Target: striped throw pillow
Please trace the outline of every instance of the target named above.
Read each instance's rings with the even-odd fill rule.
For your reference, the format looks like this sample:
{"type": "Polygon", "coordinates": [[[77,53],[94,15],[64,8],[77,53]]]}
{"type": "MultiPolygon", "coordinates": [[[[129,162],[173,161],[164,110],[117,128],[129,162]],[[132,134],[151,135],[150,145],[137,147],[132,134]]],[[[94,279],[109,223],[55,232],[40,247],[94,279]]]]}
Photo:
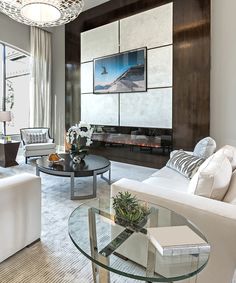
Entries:
{"type": "Polygon", "coordinates": [[[190,179],[193,177],[193,176],[197,171],[199,167],[204,161],[204,159],[203,158],[199,158],[195,156],[191,155],[187,153],[182,150],[179,150],[173,155],[167,163],[166,166],[172,169],[177,171],[186,177],[190,179]]]}

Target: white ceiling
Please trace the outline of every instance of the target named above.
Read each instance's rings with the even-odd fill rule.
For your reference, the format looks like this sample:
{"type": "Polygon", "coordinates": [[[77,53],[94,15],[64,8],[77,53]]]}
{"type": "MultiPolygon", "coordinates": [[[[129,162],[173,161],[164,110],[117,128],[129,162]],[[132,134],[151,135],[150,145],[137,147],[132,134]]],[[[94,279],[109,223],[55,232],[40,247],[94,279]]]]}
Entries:
{"type": "Polygon", "coordinates": [[[90,9],[94,7],[102,4],[111,0],[84,0],[84,6],[83,11],[90,9]]]}

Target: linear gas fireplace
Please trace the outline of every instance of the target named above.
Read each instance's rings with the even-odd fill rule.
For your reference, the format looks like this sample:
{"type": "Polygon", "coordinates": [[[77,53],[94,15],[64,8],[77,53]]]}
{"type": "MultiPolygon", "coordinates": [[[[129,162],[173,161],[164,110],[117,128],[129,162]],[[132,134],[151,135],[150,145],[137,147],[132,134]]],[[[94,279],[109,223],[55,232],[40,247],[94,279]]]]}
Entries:
{"type": "Polygon", "coordinates": [[[140,165],[144,165],[154,167],[159,167],[159,164],[163,165],[163,159],[164,163],[168,157],[169,153],[172,149],[172,130],[168,129],[139,128],[131,127],[118,127],[98,126],[94,126],[94,131],[92,139],[93,140],[92,151],[106,156],[112,160],[122,161],[136,164],[140,165]]]}

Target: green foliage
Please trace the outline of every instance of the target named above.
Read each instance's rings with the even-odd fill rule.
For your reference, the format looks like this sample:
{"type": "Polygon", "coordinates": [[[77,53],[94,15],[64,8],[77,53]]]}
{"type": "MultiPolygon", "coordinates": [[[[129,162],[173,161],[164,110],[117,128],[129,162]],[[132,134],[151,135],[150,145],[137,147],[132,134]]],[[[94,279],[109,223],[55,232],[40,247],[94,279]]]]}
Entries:
{"type": "Polygon", "coordinates": [[[115,211],[116,217],[117,219],[124,220],[127,222],[130,222],[134,224],[138,224],[143,221],[142,220],[146,218],[146,217],[150,212],[150,211],[147,207],[147,206],[140,204],[140,203],[136,197],[131,195],[129,192],[119,192],[117,196],[113,198],[113,207],[115,211]]]}

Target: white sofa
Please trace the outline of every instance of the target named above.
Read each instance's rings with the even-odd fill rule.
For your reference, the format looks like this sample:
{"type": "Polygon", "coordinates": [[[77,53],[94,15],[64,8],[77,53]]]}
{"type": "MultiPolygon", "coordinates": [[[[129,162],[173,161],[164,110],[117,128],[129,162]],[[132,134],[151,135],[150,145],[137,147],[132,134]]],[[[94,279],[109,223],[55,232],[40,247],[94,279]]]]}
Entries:
{"type": "Polygon", "coordinates": [[[54,139],[50,137],[49,132],[49,128],[39,127],[37,128],[24,128],[20,130],[21,134],[21,138],[23,146],[23,153],[25,157],[25,163],[27,163],[27,159],[30,157],[45,156],[56,152],[56,144],[54,143],[54,139]]]}
{"type": "MultiPolygon", "coordinates": [[[[231,283],[233,279],[233,275],[236,268],[236,205],[188,193],[189,180],[179,173],[169,168],[164,167],[142,182],[128,179],[122,179],[112,184],[112,196],[114,196],[119,192],[129,191],[135,195],[141,200],[146,201],[166,207],[184,216],[198,226],[208,240],[211,246],[211,252],[209,262],[202,272],[199,273],[197,283],[231,283]]],[[[130,245],[124,245],[120,252],[132,260],[143,264],[143,259],[145,256],[140,245],[138,249],[130,245]]],[[[235,189],[236,192],[236,185],[234,181],[235,189]]]]}
{"type": "Polygon", "coordinates": [[[41,229],[41,179],[31,174],[26,173],[5,178],[0,180],[0,257],[0,262],[1,262],[33,242],[40,239],[41,229]]]}

